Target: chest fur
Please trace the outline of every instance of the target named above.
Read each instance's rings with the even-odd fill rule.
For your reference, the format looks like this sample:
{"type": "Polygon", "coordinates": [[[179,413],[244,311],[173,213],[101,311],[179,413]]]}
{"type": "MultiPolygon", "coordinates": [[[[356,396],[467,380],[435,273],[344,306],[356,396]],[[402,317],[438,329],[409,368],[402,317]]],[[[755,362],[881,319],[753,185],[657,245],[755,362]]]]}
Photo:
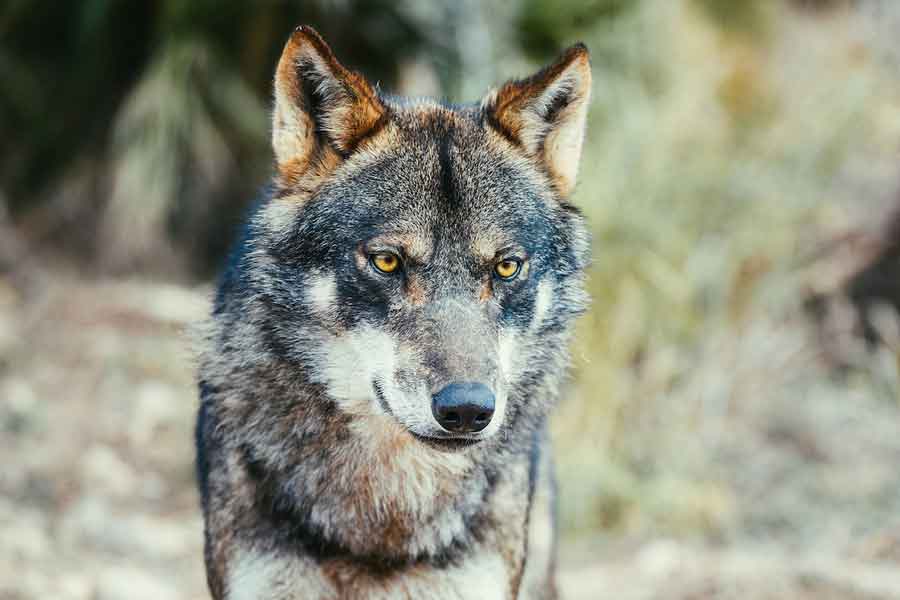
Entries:
{"type": "MultiPolygon", "coordinates": [[[[408,541],[427,540],[441,549],[442,557],[416,561],[408,565],[381,569],[356,562],[352,557],[316,556],[303,547],[278,547],[265,551],[242,544],[229,556],[225,589],[228,600],[298,600],[302,598],[319,598],[323,600],[366,599],[505,600],[514,598],[520,585],[525,564],[529,499],[527,482],[528,470],[526,464],[512,465],[498,480],[488,497],[479,499],[484,503],[478,519],[457,518],[455,527],[470,528],[465,534],[466,545],[456,543],[455,531],[447,530],[447,515],[435,521],[424,519],[404,524],[404,529],[414,532],[408,541]]],[[[347,522],[347,536],[362,535],[347,522]]]]}
{"type": "Polygon", "coordinates": [[[228,600],[298,600],[310,598],[325,600],[346,600],[362,598],[374,600],[505,600],[511,597],[510,572],[500,553],[487,551],[475,553],[460,564],[439,569],[424,567],[414,567],[388,575],[374,575],[339,562],[316,564],[309,559],[248,552],[237,558],[227,586],[228,600]]]}

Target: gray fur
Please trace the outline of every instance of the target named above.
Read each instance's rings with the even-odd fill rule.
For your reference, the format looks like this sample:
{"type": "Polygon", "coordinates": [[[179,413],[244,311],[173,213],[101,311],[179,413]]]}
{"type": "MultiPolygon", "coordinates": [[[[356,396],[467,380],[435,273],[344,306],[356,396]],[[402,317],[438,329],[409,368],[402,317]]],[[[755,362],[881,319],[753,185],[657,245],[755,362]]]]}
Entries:
{"type": "Polygon", "coordinates": [[[587,59],[581,47],[532,78],[506,86],[479,106],[452,107],[433,102],[366,96],[369,88],[339,66],[316,33],[300,28],[286,48],[276,81],[276,113],[301,120],[301,126],[274,125],[280,167],[271,193],[251,217],[244,238],[223,278],[206,334],[200,368],[201,409],[197,427],[198,469],[206,527],[206,563],[211,593],[216,600],[316,598],[554,598],[553,484],[546,421],[564,379],[572,320],[586,307],[583,279],[590,244],[582,217],[565,199],[553,170],[570,146],[542,147],[555,138],[580,141],[590,80],[578,77],[587,59]],[[430,414],[431,395],[458,380],[484,383],[496,394],[497,412],[485,431],[460,436],[447,433],[430,414]],[[519,128],[516,114],[499,107],[527,101],[531,94],[541,102],[540,136],[519,128]],[[339,102],[371,102],[371,120],[335,142],[345,115],[339,102]],[[378,274],[367,257],[385,249],[403,256],[401,273],[378,274]],[[493,265],[508,255],[524,259],[517,279],[497,279],[493,265]],[[356,90],[342,98],[313,95],[322,88],[356,90]],[[561,98],[547,95],[558,78],[565,77],[561,98]],[[313,132],[303,125],[327,118],[328,127],[313,132]],[[316,84],[305,97],[295,79],[316,84]],[[303,161],[290,161],[294,148],[301,148],[303,161]],[[321,83],[335,77],[344,87],[321,83]]]}

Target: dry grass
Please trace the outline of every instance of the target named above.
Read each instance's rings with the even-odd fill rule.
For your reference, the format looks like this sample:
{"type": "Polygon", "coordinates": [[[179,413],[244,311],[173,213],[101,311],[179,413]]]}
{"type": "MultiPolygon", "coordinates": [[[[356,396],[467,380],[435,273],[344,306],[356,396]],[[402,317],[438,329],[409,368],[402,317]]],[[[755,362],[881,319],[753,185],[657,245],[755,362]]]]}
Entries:
{"type": "MultiPolygon", "coordinates": [[[[578,198],[595,224],[595,263],[592,273],[593,312],[580,325],[575,351],[577,374],[572,397],[556,422],[563,484],[565,521],[571,530],[601,527],[636,533],[655,531],[714,535],[753,527],[758,520],[804,520],[801,507],[758,506],[759,497],[745,495],[750,488],[763,494],[768,474],[742,470],[772,450],[771,429],[788,428],[807,443],[836,454],[844,428],[827,422],[836,410],[849,419],[869,412],[894,424],[889,430],[900,437],[895,415],[900,399],[896,349],[856,355],[856,369],[841,379],[824,369],[821,348],[802,313],[802,303],[812,290],[835,290],[846,266],[825,250],[831,240],[849,231],[879,228],[895,189],[900,75],[885,53],[890,41],[865,14],[837,11],[813,18],[784,9],[775,14],[764,39],[713,27],[690,2],[650,2],[611,31],[598,32],[595,47],[614,48],[621,62],[608,66],[599,55],[590,146],[578,198]]],[[[900,507],[898,495],[885,488],[879,510],[900,507]]],[[[855,468],[848,457],[846,477],[855,468]]]]}

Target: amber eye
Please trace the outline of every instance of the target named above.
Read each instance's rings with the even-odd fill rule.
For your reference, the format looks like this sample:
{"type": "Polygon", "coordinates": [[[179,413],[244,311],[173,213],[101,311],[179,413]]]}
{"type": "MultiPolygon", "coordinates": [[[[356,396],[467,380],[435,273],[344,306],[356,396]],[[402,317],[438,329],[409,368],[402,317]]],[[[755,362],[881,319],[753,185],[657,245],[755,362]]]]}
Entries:
{"type": "Polygon", "coordinates": [[[496,264],[494,268],[496,275],[502,279],[508,280],[514,278],[520,272],[522,264],[520,260],[514,259],[506,259],[496,264]]]}
{"type": "Polygon", "coordinates": [[[400,265],[400,261],[397,255],[390,253],[380,253],[371,255],[370,260],[373,266],[381,273],[388,274],[395,272],[400,265]]]}

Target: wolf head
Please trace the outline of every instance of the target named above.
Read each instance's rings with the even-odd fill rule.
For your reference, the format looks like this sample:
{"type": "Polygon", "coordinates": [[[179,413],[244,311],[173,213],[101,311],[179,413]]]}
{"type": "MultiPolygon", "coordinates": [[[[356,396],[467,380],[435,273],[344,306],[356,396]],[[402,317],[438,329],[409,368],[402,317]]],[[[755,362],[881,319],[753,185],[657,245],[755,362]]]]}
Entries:
{"type": "MultiPolygon", "coordinates": [[[[362,77],[342,66],[316,32],[303,26],[290,37],[276,71],[273,144],[277,164],[273,196],[256,214],[252,222],[253,250],[247,255],[251,282],[261,306],[254,316],[266,333],[270,351],[302,371],[347,417],[381,417],[429,444],[445,448],[470,445],[502,431],[528,403],[542,403],[564,369],[568,326],[586,304],[581,280],[589,255],[589,239],[581,214],[566,201],[575,184],[590,92],[589,54],[583,45],[572,46],[554,63],[526,79],[508,82],[476,104],[459,106],[384,96],[362,77]]],[[[550,407],[540,406],[530,412],[541,415],[550,407]]]]}

